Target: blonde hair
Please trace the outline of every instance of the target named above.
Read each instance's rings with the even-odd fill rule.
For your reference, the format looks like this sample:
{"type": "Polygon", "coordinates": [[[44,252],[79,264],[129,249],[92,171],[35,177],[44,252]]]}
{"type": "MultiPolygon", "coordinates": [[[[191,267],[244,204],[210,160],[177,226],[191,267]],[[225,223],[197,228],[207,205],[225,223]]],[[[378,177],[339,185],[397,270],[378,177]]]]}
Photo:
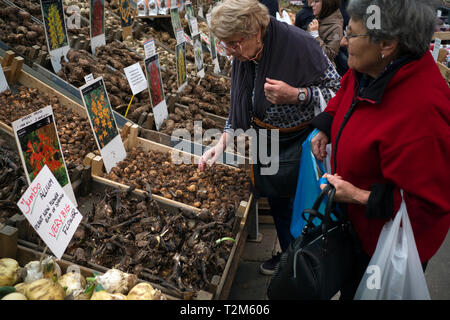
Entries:
{"type": "Polygon", "coordinates": [[[210,29],[214,36],[221,40],[237,35],[242,35],[247,38],[254,36],[261,30],[263,37],[270,20],[269,12],[266,6],[262,4],[257,0],[223,0],[215,5],[211,14],[211,22],[210,29]]]}

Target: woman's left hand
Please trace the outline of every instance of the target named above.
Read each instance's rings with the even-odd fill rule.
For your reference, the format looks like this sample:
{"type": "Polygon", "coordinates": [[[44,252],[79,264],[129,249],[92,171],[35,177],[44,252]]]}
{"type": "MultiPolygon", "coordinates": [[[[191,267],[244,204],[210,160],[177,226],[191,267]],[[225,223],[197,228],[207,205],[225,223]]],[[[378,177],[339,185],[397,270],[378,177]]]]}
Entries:
{"type": "Polygon", "coordinates": [[[298,95],[299,93],[297,88],[292,87],[283,81],[266,78],[266,82],[264,85],[264,90],[267,100],[273,104],[294,104],[298,103],[298,95]]]}
{"type": "MultiPolygon", "coordinates": [[[[332,175],[327,173],[322,176],[327,179],[329,183],[335,187],[336,191],[335,197],[335,201],[340,202],[357,204],[366,205],[368,202],[370,191],[363,190],[356,187],[352,184],[346,181],[340,176],[336,174],[332,175]]],[[[322,189],[327,185],[323,183],[320,187],[322,189]]]]}
{"type": "Polygon", "coordinates": [[[311,23],[308,26],[308,31],[318,31],[319,27],[319,21],[317,19],[313,19],[311,23]]]}

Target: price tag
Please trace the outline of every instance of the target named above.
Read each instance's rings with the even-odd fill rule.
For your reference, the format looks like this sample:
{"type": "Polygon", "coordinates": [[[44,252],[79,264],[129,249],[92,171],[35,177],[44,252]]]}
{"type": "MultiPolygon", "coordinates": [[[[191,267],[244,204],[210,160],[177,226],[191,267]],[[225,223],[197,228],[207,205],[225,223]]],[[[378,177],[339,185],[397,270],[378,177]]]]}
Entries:
{"type": "Polygon", "coordinates": [[[155,43],[153,38],[150,38],[152,39],[148,39],[145,43],[144,41],[144,46],[145,58],[148,58],[156,54],[156,50],[155,43]]]}
{"type": "Polygon", "coordinates": [[[124,69],[125,74],[130,85],[130,87],[133,93],[133,95],[137,95],[138,94],[144,90],[147,89],[147,81],[142,70],[139,63],[135,63],[135,64],[125,68],[124,69]]]}
{"type": "Polygon", "coordinates": [[[2,92],[9,89],[9,87],[5,76],[1,64],[0,67],[0,92],[2,92]]]}
{"type": "Polygon", "coordinates": [[[78,226],[82,219],[82,216],[58,182],[46,164],[29,186],[17,204],[17,205],[31,225],[58,259],[61,259],[78,226]]]}
{"type": "Polygon", "coordinates": [[[182,28],[180,28],[176,30],[176,35],[177,45],[182,43],[185,42],[184,33],[184,29],[182,28]]]}
{"type": "Polygon", "coordinates": [[[439,54],[439,50],[440,50],[442,46],[441,44],[441,40],[442,39],[436,38],[434,42],[434,48],[432,54],[433,57],[435,61],[437,61],[439,54]]]}
{"type": "Polygon", "coordinates": [[[190,23],[192,32],[191,36],[193,36],[199,33],[198,28],[198,23],[196,18],[194,17],[190,19],[190,23]]]}
{"type": "Polygon", "coordinates": [[[94,77],[92,73],[89,74],[84,77],[86,83],[89,83],[93,81],[94,79],[94,77]]]}

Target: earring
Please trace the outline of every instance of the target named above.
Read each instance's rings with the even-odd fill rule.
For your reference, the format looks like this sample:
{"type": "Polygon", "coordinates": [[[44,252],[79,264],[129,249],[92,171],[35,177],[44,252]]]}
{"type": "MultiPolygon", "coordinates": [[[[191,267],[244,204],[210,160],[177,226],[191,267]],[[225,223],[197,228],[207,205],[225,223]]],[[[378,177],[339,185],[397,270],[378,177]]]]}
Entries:
{"type": "Polygon", "coordinates": [[[385,58],[384,54],[382,54],[381,57],[383,60],[385,58]]]}

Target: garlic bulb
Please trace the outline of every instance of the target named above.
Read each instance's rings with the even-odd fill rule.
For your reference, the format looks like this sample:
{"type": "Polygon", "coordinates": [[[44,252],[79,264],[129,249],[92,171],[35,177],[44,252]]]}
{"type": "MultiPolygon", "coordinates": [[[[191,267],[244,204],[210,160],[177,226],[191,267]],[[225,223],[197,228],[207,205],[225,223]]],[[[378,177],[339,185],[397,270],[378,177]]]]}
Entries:
{"type": "Polygon", "coordinates": [[[73,272],[70,272],[65,274],[59,278],[58,279],[58,283],[65,289],[66,293],[66,295],[73,294],[74,297],[84,292],[84,288],[86,285],[86,280],[81,274],[73,272]]]}
{"type": "Polygon", "coordinates": [[[95,278],[96,283],[101,285],[107,292],[112,293],[120,293],[124,294],[128,292],[135,284],[137,279],[135,275],[126,273],[121,271],[117,269],[109,269],[106,273],[95,278]]]}
{"type": "Polygon", "coordinates": [[[0,286],[11,286],[15,284],[16,284],[19,279],[19,273],[20,267],[17,261],[13,259],[9,258],[4,258],[0,259],[0,286]]]}

